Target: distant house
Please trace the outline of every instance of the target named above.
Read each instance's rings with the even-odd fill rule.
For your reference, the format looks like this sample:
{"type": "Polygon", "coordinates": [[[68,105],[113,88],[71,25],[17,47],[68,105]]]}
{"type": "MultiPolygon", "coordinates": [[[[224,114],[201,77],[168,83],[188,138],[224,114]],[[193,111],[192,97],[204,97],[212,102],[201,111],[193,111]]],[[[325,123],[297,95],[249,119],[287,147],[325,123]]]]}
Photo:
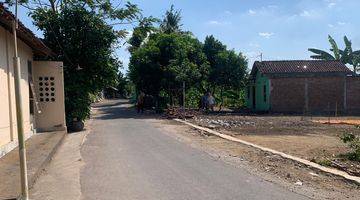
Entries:
{"type": "Polygon", "coordinates": [[[299,113],[317,113],[332,112],[336,111],[340,113],[360,113],[360,79],[342,63],[338,61],[302,60],[295,60],[291,61],[271,61],[255,62],[251,71],[250,77],[250,81],[247,92],[247,107],[254,111],[278,112],[299,113]]]}
{"type": "MultiPolygon", "coordinates": [[[[63,67],[63,62],[45,61],[39,60],[39,58],[47,58],[53,55],[52,51],[45,44],[20,22],[17,32],[18,51],[20,59],[21,75],[21,82],[20,86],[21,98],[21,102],[23,109],[23,125],[26,139],[30,137],[38,132],[66,130],[64,102],[63,67]]],[[[12,32],[12,27],[14,15],[10,12],[0,3],[0,92],[1,96],[0,103],[0,157],[16,147],[17,143],[17,128],[15,98],[14,77],[14,38],[12,32]]]]}

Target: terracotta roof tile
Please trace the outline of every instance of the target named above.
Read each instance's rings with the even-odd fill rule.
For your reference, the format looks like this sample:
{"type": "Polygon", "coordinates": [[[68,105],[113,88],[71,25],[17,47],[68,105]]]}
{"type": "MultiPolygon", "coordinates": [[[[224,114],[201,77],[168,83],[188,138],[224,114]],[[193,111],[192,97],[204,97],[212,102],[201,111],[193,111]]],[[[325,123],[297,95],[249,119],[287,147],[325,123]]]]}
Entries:
{"type": "Polygon", "coordinates": [[[352,71],[344,64],[339,61],[334,61],[312,60],[286,60],[282,61],[265,61],[261,62],[257,61],[254,64],[251,74],[255,73],[256,70],[258,70],[262,73],[266,74],[270,74],[305,73],[339,73],[352,74],[352,71]]]}
{"type": "MultiPolygon", "coordinates": [[[[18,24],[19,26],[17,32],[19,40],[20,39],[29,46],[31,47],[36,55],[49,56],[54,54],[51,49],[46,46],[42,41],[40,38],[36,37],[34,33],[29,29],[24,26],[20,21],[18,24]]],[[[0,26],[4,27],[6,29],[10,32],[12,32],[12,27],[13,21],[15,17],[10,11],[6,9],[2,3],[0,3],[0,26]]]]}

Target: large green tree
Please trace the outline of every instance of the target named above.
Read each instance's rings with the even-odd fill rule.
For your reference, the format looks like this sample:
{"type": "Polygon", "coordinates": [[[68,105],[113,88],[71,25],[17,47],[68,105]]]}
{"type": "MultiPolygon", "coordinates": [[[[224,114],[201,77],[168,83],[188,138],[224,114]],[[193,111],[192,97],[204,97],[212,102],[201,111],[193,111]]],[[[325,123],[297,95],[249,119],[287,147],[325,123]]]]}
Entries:
{"type": "Polygon", "coordinates": [[[129,75],[131,79],[137,87],[137,89],[157,97],[162,92],[166,93],[169,98],[173,97],[177,95],[182,86],[182,82],[185,82],[188,87],[194,86],[207,76],[208,66],[205,54],[203,55],[201,42],[189,35],[172,33],[171,34],[159,33],[151,35],[147,43],[132,53],[129,68],[129,75]]]}
{"type": "Polygon", "coordinates": [[[181,103],[182,91],[182,83],[185,83],[188,94],[187,99],[192,102],[187,104],[193,106],[197,104],[200,98],[209,87],[220,91],[222,101],[223,103],[223,91],[230,90],[235,93],[240,90],[246,73],[247,64],[247,60],[242,54],[238,54],[231,50],[227,50],[226,46],[212,36],[208,36],[203,44],[189,32],[181,30],[181,13],[172,7],[166,13],[158,28],[149,26],[145,28],[141,26],[135,28],[134,32],[133,36],[130,40],[130,50],[131,56],[129,68],[129,77],[138,89],[156,97],[168,97],[167,102],[173,105],[175,99],[179,99],[181,103]],[[138,30],[140,34],[134,33],[138,30]]]}
{"type": "Polygon", "coordinates": [[[207,57],[208,62],[209,60],[210,68],[210,72],[208,78],[208,83],[210,83],[210,87],[213,88],[213,92],[215,92],[216,87],[217,83],[219,68],[218,70],[219,64],[218,59],[218,55],[222,52],[226,51],[226,46],[223,44],[212,35],[206,37],[204,43],[203,47],[203,51],[207,57]]]}
{"type": "Polygon", "coordinates": [[[338,60],[345,64],[348,64],[353,66],[353,70],[355,73],[359,70],[360,64],[360,50],[354,51],[353,51],[352,47],[352,43],[345,35],[344,38],[345,50],[340,50],[335,40],[334,40],[329,34],[328,39],[331,46],[330,52],[331,50],[332,54],[327,52],[326,51],[313,48],[309,48],[308,50],[313,53],[315,54],[310,57],[314,59],[325,60],[338,60]]]}
{"type": "Polygon", "coordinates": [[[205,53],[210,64],[210,73],[208,77],[208,81],[209,85],[212,89],[212,92],[215,93],[218,88],[220,91],[220,96],[221,102],[220,107],[224,104],[224,91],[229,90],[239,90],[243,87],[246,74],[247,64],[247,59],[242,54],[238,54],[233,50],[227,50],[226,46],[216,39],[212,35],[206,37],[203,48],[204,53],[205,53]]]}
{"type": "MultiPolygon", "coordinates": [[[[44,42],[56,53],[55,57],[49,59],[59,60],[64,61],[65,98],[67,121],[70,122],[74,120],[82,121],[89,116],[90,112],[91,95],[110,85],[115,86],[117,81],[117,73],[121,63],[114,55],[114,47],[118,44],[119,40],[126,36],[126,30],[119,25],[141,20],[140,11],[137,6],[128,2],[124,4],[114,5],[108,0],[72,0],[68,1],[62,0],[21,0],[21,5],[29,9],[30,16],[32,16],[34,23],[44,33],[44,42]]],[[[7,2],[11,4],[13,0],[7,2]]]]}

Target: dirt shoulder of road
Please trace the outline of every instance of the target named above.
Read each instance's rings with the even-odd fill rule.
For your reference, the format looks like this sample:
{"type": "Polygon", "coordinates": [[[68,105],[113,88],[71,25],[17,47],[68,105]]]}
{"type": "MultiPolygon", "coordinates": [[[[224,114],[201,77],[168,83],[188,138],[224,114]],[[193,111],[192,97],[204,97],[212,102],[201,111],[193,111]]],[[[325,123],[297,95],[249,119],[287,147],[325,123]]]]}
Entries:
{"type": "Polygon", "coordinates": [[[347,123],[337,123],[342,121],[351,122],[358,121],[358,117],[354,117],[351,121],[347,117],[332,119],[331,122],[337,122],[332,124],[327,124],[327,119],[323,117],[310,118],[306,118],[299,116],[255,116],[223,115],[199,115],[189,121],[195,124],[214,129],[222,133],[227,134],[252,143],[276,150],[321,164],[322,165],[333,167],[345,171],[354,176],[360,176],[360,163],[346,159],[344,155],[351,151],[349,147],[341,141],[340,137],[345,133],[349,133],[360,134],[360,129],[354,125],[347,123]]]}
{"type": "MultiPolygon", "coordinates": [[[[216,159],[221,160],[235,166],[246,170],[251,173],[261,177],[265,180],[278,184],[290,190],[314,199],[357,199],[360,195],[360,186],[346,180],[342,178],[318,171],[296,162],[285,159],[279,156],[274,155],[243,145],[225,140],[214,136],[210,136],[205,133],[170,120],[160,120],[148,119],[160,129],[164,130],[163,132],[179,140],[208,153],[216,159]]],[[[262,144],[279,143],[278,146],[285,146],[283,141],[282,145],[279,139],[275,139],[280,136],[274,136],[276,138],[261,140],[262,144]]],[[[248,137],[247,140],[255,140],[259,142],[258,138],[252,138],[248,135],[241,135],[242,139],[248,137]]],[[[281,140],[286,141],[293,136],[286,136],[281,140]]],[[[307,145],[312,146],[311,139],[307,145]]],[[[293,151],[296,151],[295,146],[293,151]]],[[[260,137],[255,135],[254,137],[260,137]]],[[[325,135],[323,137],[329,137],[325,135]]]]}

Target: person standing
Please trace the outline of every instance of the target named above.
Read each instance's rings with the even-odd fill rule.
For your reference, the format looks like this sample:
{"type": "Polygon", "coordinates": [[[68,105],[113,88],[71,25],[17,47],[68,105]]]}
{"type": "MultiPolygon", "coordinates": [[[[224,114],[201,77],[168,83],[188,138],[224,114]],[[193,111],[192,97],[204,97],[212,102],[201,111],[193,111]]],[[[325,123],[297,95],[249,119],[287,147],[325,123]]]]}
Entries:
{"type": "Polygon", "coordinates": [[[140,113],[140,112],[143,113],[144,111],[144,105],[145,101],[144,103],[145,99],[145,93],[141,91],[139,95],[138,94],[137,103],[137,112],[140,113]]]}
{"type": "Polygon", "coordinates": [[[207,109],[207,93],[206,93],[201,97],[200,104],[200,109],[203,110],[207,109]]]}
{"type": "Polygon", "coordinates": [[[210,93],[212,92],[208,92],[207,99],[207,109],[211,109],[209,110],[214,111],[214,109],[216,102],[214,96],[210,93]]]}

